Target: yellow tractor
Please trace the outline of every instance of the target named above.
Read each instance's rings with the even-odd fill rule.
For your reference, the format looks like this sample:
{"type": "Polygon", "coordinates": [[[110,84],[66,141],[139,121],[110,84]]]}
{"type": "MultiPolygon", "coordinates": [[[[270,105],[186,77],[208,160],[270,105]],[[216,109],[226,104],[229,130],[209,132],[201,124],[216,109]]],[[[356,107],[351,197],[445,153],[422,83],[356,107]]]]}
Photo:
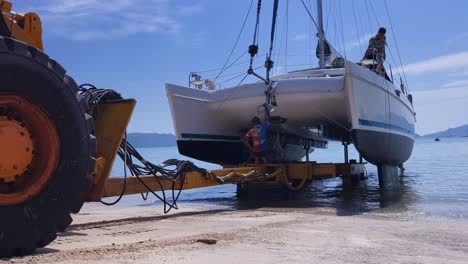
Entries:
{"type": "Polygon", "coordinates": [[[38,247],[43,247],[55,239],[57,231],[62,231],[73,221],[69,213],[77,213],[83,205],[83,194],[88,191],[91,182],[89,175],[95,169],[96,139],[93,135],[94,131],[94,122],[92,116],[86,113],[88,105],[78,93],[78,87],[73,79],[67,75],[63,67],[43,52],[41,20],[36,13],[19,14],[12,12],[12,3],[5,1],[0,1],[2,16],[0,20],[0,78],[2,82],[0,91],[0,256],[21,255],[30,253],[38,247]]]}
{"type": "Polygon", "coordinates": [[[44,247],[55,239],[57,233],[65,230],[72,222],[71,213],[78,213],[85,201],[100,201],[104,197],[110,197],[141,193],[151,193],[158,197],[157,191],[172,190],[172,201],[168,202],[166,197],[161,198],[167,210],[177,207],[175,203],[181,190],[231,183],[240,184],[273,182],[281,183],[291,191],[301,189],[307,181],[345,175],[358,175],[364,172],[363,164],[319,164],[306,161],[292,164],[276,164],[248,165],[211,171],[201,169],[188,162],[169,160],[165,166],[155,165],[141,157],[133,147],[126,142],[125,131],[136,103],[135,99],[122,99],[117,93],[79,87],[60,64],[49,57],[44,51],[42,41],[42,29],[40,17],[36,13],[19,14],[12,11],[12,3],[0,0],[1,15],[0,20],[0,100],[0,258],[33,253],[36,248],[44,247]],[[120,156],[131,172],[131,176],[119,178],[108,178],[116,156],[120,156]],[[133,159],[139,160],[140,164],[136,166],[133,159]],[[175,167],[167,170],[166,165],[175,167]]]}

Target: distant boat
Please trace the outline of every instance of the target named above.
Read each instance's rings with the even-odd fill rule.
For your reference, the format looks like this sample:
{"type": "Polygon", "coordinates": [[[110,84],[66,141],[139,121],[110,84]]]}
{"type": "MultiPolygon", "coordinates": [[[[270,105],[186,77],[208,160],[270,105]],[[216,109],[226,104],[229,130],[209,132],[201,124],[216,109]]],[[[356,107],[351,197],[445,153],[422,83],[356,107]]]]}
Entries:
{"type": "Polygon", "coordinates": [[[436,142],[439,142],[440,140],[439,136],[438,138],[437,136],[435,139],[436,142]]]}
{"type": "Polygon", "coordinates": [[[259,114],[258,110],[266,105],[273,116],[281,118],[284,122],[275,124],[277,140],[283,150],[282,161],[301,160],[305,154],[304,147],[326,148],[326,140],[341,141],[354,144],[359,153],[368,161],[378,166],[382,165],[399,166],[408,160],[413,150],[415,132],[415,114],[412,103],[412,96],[394,85],[393,81],[370,70],[366,63],[354,63],[337,56],[325,56],[327,46],[331,46],[324,36],[320,0],[318,2],[319,18],[318,27],[320,68],[300,70],[269,78],[269,70],[266,78],[259,77],[260,81],[218,90],[206,90],[165,84],[180,153],[193,158],[223,165],[232,165],[244,162],[249,158],[241,141],[242,137],[249,128],[251,118],[259,114]],[[316,131],[315,136],[310,131],[316,131]]]}

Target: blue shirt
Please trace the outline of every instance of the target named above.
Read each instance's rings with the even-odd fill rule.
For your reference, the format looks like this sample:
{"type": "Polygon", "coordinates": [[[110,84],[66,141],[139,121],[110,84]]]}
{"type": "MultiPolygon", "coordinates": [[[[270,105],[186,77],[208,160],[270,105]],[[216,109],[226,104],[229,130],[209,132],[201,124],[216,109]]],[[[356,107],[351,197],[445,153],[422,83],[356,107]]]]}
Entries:
{"type": "Polygon", "coordinates": [[[267,121],[266,120],[263,124],[259,125],[256,126],[256,129],[255,129],[260,141],[260,149],[263,153],[264,152],[268,150],[268,129],[270,125],[271,124],[267,121]]]}

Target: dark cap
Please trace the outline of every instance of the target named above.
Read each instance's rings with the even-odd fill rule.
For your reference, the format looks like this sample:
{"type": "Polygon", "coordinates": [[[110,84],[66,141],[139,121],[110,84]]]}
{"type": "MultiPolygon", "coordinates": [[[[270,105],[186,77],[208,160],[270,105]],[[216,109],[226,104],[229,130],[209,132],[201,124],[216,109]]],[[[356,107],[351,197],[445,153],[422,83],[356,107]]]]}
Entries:
{"type": "Polygon", "coordinates": [[[379,34],[386,34],[386,28],[384,27],[380,27],[378,31],[379,34]]]}
{"type": "Polygon", "coordinates": [[[254,124],[260,124],[261,122],[259,117],[256,116],[252,118],[251,122],[254,124]]]}

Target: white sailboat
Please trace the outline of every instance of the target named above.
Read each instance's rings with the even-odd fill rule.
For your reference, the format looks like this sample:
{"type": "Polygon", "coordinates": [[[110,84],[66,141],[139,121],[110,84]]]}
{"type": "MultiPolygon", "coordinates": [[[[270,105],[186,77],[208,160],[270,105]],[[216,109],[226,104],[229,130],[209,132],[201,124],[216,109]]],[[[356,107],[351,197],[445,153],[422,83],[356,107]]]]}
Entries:
{"type": "Polygon", "coordinates": [[[247,161],[248,153],[242,143],[241,138],[250,125],[251,118],[257,115],[265,104],[267,109],[272,111],[273,124],[274,142],[283,152],[276,161],[301,160],[306,153],[303,148],[326,148],[328,140],[336,140],[354,144],[359,153],[368,161],[384,170],[388,167],[395,168],[408,160],[412,152],[414,142],[415,114],[412,103],[412,97],[394,85],[392,81],[360,64],[354,63],[335,56],[334,61],[327,66],[326,45],[330,45],[325,39],[322,21],[322,1],[318,0],[318,25],[320,68],[301,70],[277,76],[264,78],[256,82],[218,90],[206,90],[166,84],[167,95],[169,100],[178,146],[180,153],[197,159],[224,165],[238,164],[247,161]]]}

